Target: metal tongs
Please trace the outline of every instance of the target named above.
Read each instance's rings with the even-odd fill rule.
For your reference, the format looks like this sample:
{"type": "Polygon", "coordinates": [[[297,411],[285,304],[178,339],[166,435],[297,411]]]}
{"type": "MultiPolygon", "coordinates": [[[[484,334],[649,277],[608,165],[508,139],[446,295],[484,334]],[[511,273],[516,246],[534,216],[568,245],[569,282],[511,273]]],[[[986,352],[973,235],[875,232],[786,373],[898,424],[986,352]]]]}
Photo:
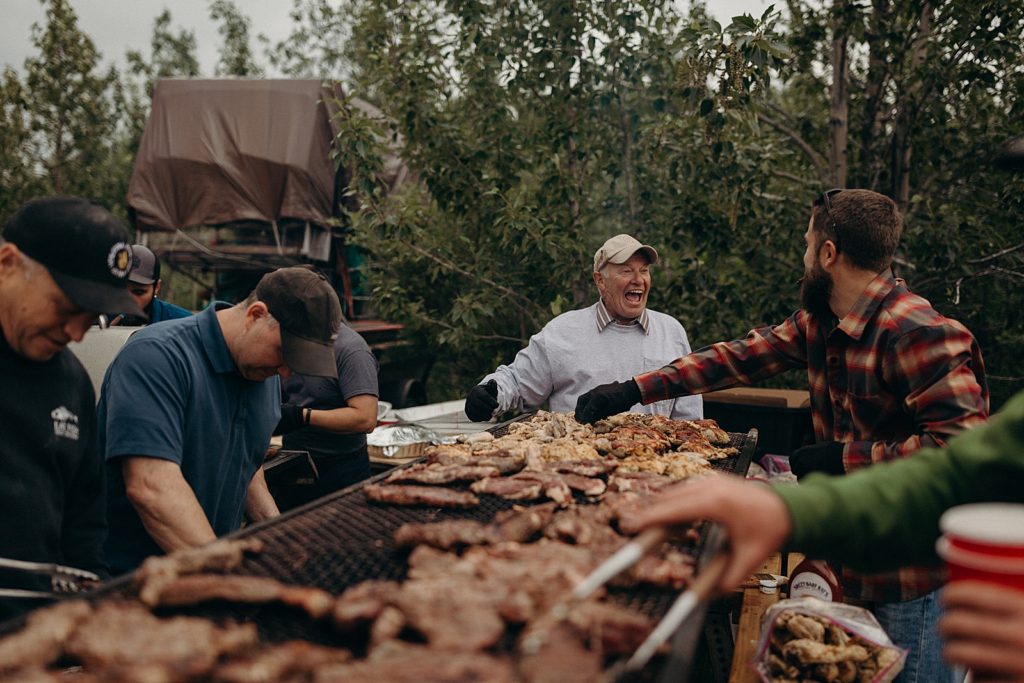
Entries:
{"type": "MultiPolygon", "coordinates": [[[[710,551],[710,558],[699,570],[695,578],[688,588],[680,594],[672,606],[629,660],[612,668],[605,680],[614,681],[626,674],[640,671],[701,603],[712,595],[715,586],[728,564],[728,554],[722,551],[722,536],[720,528],[713,524],[705,537],[705,545],[710,551]]],[[[556,616],[565,616],[574,605],[584,600],[595,591],[617,575],[633,565],[668,538],[671,529],[664,527],[654,527],[643,532],[608,558],[576,586],[567,602],[559,606],[556,616]]],[[[684,678],[689,674],[688,667],[679,667],[684,678]]]]}
{"type": "Polygon", "coordinates": [[[0,588],[0,597],[50,599],[66,594],[80,592],[92,588],[101,581],[100,577],[95,573],[63,565],[51,563],[42,563],[0,558],[0,569],[12,569],[39,576],[49,577],[51,581],[51,591],[41,591],[7,588],[0,588]]]}

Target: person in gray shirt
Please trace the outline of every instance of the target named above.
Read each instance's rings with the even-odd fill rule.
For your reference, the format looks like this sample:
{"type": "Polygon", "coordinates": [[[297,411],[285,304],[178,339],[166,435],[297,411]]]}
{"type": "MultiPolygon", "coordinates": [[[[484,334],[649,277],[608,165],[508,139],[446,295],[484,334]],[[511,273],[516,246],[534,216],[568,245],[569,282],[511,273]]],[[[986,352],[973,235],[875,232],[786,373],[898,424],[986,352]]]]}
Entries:
{"type": "MultiPolygon", "coordinates": [[[[578,397],[596,383],[608,382],[629,372],[658,368],[670,360],[688,354],[690,347],[685,330],[674,317],[646,308],[651,286],[650,267],[658,262],[658,251],[627,234],[620,234],[608,239],[594,255],[593,278],[601,298],[590,307],[565,313],[553,319],[520,350],[511,365],[502,365],[471,389],[466,398],[466,414],[472,421],[486,421],[496,412],[538,408],[546,401],[553,412],[573,412],[578,397]]],[[[636,404],[631,411],[658,414],[677,419],[699,419],[704,416],[701,396],[687,396],[643,406],[636,404]]]]}
{"type": "Polygon", "coordinates": [[[370,476],[366,436],[376,426],[378,395],[378,362],[363,337],[342,322],[333,348],[337,367],[337,378],[320,377],[295,373],[282,383],[282,421],[277,430],[283,434],[282,444],[285,449],[309,451],[317,468],[318,476],[315,484],[292,496],[290,507],[315,499],[358,482],[370,476]]]}

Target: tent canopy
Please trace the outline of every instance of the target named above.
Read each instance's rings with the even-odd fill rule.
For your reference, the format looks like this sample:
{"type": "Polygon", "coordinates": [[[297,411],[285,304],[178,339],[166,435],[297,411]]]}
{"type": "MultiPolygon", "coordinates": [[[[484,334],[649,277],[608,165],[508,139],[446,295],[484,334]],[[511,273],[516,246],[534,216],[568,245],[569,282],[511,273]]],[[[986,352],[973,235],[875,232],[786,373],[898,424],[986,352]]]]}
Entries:
{"type": "MultiPolygon", "coordinates": [[[[200,225],[217,225],[237,221],[260,221],[274,224],[287,217],[326,227],[336,212],[336,168],[330,152],[333,138],[332,116],[341,93],[340,87],[315,79],[170,79],[156,82],[151,113],[141,140],[127,195],[139,231],[174,231],[200,225]]],[[[361,109],[377,117],[381,113],[365,102],[353,102],[361,109]]]]}

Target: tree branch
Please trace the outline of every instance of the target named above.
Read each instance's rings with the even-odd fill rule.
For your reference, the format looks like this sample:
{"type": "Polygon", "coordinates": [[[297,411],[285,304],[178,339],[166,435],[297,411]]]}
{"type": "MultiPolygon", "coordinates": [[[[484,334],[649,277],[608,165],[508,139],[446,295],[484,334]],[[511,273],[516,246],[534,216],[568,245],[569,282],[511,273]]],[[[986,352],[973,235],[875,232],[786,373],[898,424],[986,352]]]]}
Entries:
{"type": "Polygon", "coordinates": [[[980,258],[967,260],[967,263],[974,264],[978,264],[985,263],[1005,255],[1019,250],[1024,249],[1024,243],[1022,243],[1006,248],[993,254],[980,258]]]}
{"type": "Polygon", "coordinates": [[[827,170],[827,163],[823,157],[817,152],[794,130],[786,126],[780,122],[760,112],[757,116],[758,120],[768,125],[777,131],[787,136],[798,146],[814,167],[819,178],[826,178],[827,170]]]}
{"type": "Polygon", "coordinates": [[[472,273],[447,260],[440,257],[414,244],[406,243],[408,248],[448,270],[462,275],[472,280],[478,281],[496,289],[508,297],[505,301],[514,306],[530,319],[535,326],[539,328],[541,324],[528,308],[520,304],[517,300],[524,301],[528,304],[534,305],[532,301],[515,291],[478,274],[472,273]]]}

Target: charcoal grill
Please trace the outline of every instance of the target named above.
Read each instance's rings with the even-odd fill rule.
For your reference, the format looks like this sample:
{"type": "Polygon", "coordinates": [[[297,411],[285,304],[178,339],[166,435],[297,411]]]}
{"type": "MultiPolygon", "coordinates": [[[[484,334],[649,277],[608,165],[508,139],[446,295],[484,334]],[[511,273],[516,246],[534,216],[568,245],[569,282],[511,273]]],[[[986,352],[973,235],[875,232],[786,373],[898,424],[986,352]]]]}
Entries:
{"type": "MultiPolygon", "coordinates": [[[[406,554],[395,547],[391,536],[398,527],[407,522],[421,523],[457,519],[491,520],[496,513],[522,503],[482,494],[479,507],[463,510],[377,505],[368,501],[361,490],[364,485],[382,480],[388,473],[381,474],[290,511],[274,519],[242,529],[231,536],[259,538],[263,543],[263,552],[246,558],[237,573],[269,577],[288,583],[315,586],[336,594],[367,579],[404,580],[406,573],[406,554]]],[[[175,608],[174,612],[192,614],[217,620],[230,619],[249,621],[257,625],[262,640],[274,642],[298,638],[329,645],[349,645],[327,624],[315,623],[300,611],[278,605],[243,605],[232,603],[211,603],[187,609],[175,608]]],[[[676,595],[674,591],[639,586],[631,589],[611,589],[610,598],[658,620],[666,612],[676,595]]],[[[716,469],[745,475],[756,447],[757,431],[752,429],[748,434],[731,434],[731,444],[740,451],[738,455],[711,463],[716,469]]],[[[129,575],[110,582],[86,595],[91,599],[132,596],[134,592],[129,575]]],[[[0,634],[20,627],[20,618],[0,626],[0,634]]],[[[706,548],[706,534],[696,548],[699,561],[706,548]]]]}

